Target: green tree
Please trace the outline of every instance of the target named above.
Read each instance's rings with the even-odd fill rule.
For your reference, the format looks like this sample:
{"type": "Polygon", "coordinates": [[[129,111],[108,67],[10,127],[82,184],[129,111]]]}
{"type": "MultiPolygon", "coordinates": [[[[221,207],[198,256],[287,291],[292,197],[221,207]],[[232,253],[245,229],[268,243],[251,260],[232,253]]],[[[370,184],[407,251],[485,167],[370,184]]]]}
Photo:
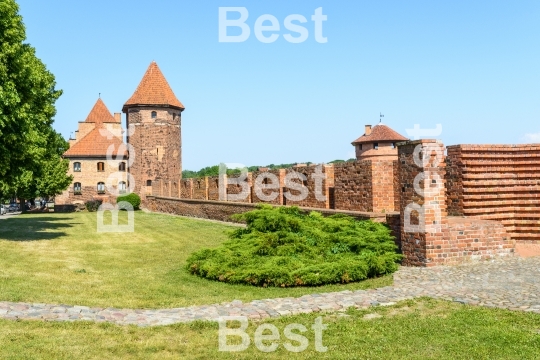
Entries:
{"type": "Polygon", "coordinates": [[[12,194],[16,192],[22,196],[32,196],[40,191],[53,192],[67,182],[67,174],[61,172],[64,163],[59,157],[59,150],[67,148],[66,144],[62,145],[58,138],[60,137],[52,128],[53,118],[56,112],[54,104],[62,92],[55,89],[56,82],[53,75],[36,55],[33,47],[24,42],[26,38],[25,29],[17,3],[13,0],[1,0],[0,6],[0,191],[12,194]],[[47,174],[57,174],[49,178],[47,174]]]}
{"type": "Polygon", "coordinates": [[[32,173],[33,177],[30,187],[31,191],[35,189],[33,193],[36,196],[48,198],[62,193],[73,181],[73,177],[67,175],[69,164],[69,160],[62,158],[62,154],[69,149],[69,144],[59,133],[52,131],[48,137],[47,150],[46,154],[42,160],[36,164],[37,166],[32,173]]]}

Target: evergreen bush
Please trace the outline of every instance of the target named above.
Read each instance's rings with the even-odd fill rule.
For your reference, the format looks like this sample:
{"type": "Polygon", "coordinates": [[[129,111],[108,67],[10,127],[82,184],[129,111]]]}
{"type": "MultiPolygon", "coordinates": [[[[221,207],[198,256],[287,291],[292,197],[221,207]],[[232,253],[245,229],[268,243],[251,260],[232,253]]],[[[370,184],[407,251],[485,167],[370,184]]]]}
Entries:
{"type": "Polygon", "coordinates": [[[140,206],[141,200],[139,196],[135,193],[131,193],[126,195],[122,195],[117,198],[117,204],[119,204],[119,209],[127,210],[121,206],[120,202],[127,202],[132,205],[134,210],[138,210],[140,206]]]}
{"type": "Polygon", "coordinates": [[[246,221],[247,227],[229,232],[229,239],[218,248],[201,250],[191,255],[187,261],[187,268],[191,273],[208,279],[237,284],[249,284],[257,286],[277,286],[281,287],[302,286],[317,286],[326,284],[354,282],[391,273],[397,270],[401,258],[389,230],[385,225],[368,221],[359,221],[346,215],[334,215],[326,218],[317,212],[312,212],[308,215],[304,214],[296,207],[283,207],[275,208],[269,205],[260,205],[257,210],[241,214],[234,215],[235,220],[246,221]]]}

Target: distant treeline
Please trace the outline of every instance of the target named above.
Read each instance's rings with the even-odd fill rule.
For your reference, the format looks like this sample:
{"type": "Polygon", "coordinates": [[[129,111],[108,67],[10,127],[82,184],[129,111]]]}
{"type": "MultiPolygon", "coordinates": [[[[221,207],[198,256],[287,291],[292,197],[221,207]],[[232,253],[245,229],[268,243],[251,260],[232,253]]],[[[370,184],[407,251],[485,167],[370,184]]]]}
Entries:
{"type": "MultiPolygon", "coordinates": [[[[215,166],[205,167],[198,171],[186,170],[182,171],[182,178],[186,179],[189,178],[199,178],[209,176],[219,176],[219,165],[213,165],[215,166]]],[[[264,166],[251,166],[247,167],[248,172],[254,172],[259,170],[259,168],[268,168],[269,170],[284,169],[291,168],[299,163],[291,163],[289,164],[272,164],[264,166]]],[[[231,176],[240,174],[240,169],[227,169],[227,175],[231,176]]],[[[329,162],[329,164],[340,163],[354,161],[357,159],[350,159],[348,160],[336,160],[329,162]]],[[[306,162],[301,164],[311,165],[311,162],[306,162]]]]}

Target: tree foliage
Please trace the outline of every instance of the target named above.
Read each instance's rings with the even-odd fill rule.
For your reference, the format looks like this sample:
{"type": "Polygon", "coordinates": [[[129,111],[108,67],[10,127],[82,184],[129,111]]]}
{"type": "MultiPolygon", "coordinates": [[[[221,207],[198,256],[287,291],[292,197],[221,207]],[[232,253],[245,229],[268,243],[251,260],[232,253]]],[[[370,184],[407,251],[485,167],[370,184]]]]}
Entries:
{"type": "MultiPolygon", "coordinates": [[[[200,178],[208,176],[219,176],[219,165],[214,166],[206,167],[198,171],[186,170],[182,171],[182,176],[184,179],[191,178],[200,178]]],[[[265,166],[251,166],[247,167],[248,172],[258,171],[258,169],[262,167],[267,168],[270,170],[284,169],[291,168],[298,163],[290,163],[288,164],[272,164],[265,166]]],[[[242,172],[238,169],[227,169],[227,175],[231,176],[238,175],[242,172]]],[[[313,163],[307,161],[305,164],[309,165],[313,163]]]]}
{"type": "Polygon", "coordinates": [[[49,196],[56,195],[69,186],[71,179],[67,175],[67,161],[62,160],[61,155],[69,146],[52,127],[54,116],[56,112],[54,104],[61,94],[60,90],[55,89],[55,78],[37,56],[33,47],[24,42],[26,38],[25,29],[17,4],[14,0],[2,0],[0,4],[0,192],[20,195],[29,198],[36,196],[49,196]]]}
{"type": "Polygon", "coordinates": [[[344,215],[336,215],[324,218],[319,212],[312,212],[308,215],[303,214],[297,207],[275,207],[261,204],[257,210],[234,216],[238,220],[247,222],[247,228],[240,228],[230,233],[230,239],[217,248],[201,250],[191,255],[187,261],[187,269],[192,273],[209,279],[238,284],[247,284],[259,286],[314,286],[326,284],[355,282],[369,278],[391,273],[397,270],[397,264],[401,259],[389,229],[382,224],[369,221],[359,221],[344,215]]]}

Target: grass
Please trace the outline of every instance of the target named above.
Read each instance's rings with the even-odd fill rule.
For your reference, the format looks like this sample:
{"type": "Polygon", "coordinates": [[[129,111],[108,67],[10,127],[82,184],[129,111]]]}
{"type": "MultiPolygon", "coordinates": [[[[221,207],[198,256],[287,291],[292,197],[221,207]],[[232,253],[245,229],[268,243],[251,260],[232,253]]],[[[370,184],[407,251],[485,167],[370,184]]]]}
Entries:
{"type": "MultiPolygon", "coordinates": [[[[279,318],[264,321],[276,325],[282,336],[285,326],[292,323],[302,324],[309,329],[304,335],[309,339],[309,345],[305,352],[289,353],[281,344],[275,353],[262,353],[253,344],[254,329],[261,323],[250,323],[247,331],[253,343],[246,351],[234,353],[218,352],[218,324],[199,322],[152,328],[123,327],[107,324],[83,323],[62,323],[26,321],[18,322],[0,320],[0,358],[5,359],[174,359],[314,359],[530,359],[538,359],[540,346],[540,318],[538,314],[483,308],[427,299],[420,300],[403,302],[391,307],[379,307],[366,310],[350,310],[344,314],[314,314],[279,318]],[[311,326],[317,316],[323,316],[323,323],[329,326],[323,333],[323,345],[328,347],[327,353],[317,353],[314,348],[314,338],[311,326]],[[380,318],[365,320],[364,315],[377,313],[380,318]]],[[[284,339],[278,342],[283,345],[284,339]]]]}
{"type": "MultiPolygon", "coordinates": [[[[233,228],[224,224],[159,214],[136,212],[134,233],[96,233],[97,220],[96,213],[81,212],[70,214],[27,214],[0,220],[0,301],[51,303],[122,308],[165,308],[218,303],[236,299],[244,301],[276,297],[295,297],[310,293],[362,289],[391,285],[391,276],[350,284],[286,289],[276,288],[261,288],[245,285],[232,285],[203,279],[189,274],[185,269],[186,259],[193,252],[203,247],[218,247],[226,238],[224,231],[233,228]]],[[[121,213],[120,223],[127,221],[126,213],[121,213]]]]}

